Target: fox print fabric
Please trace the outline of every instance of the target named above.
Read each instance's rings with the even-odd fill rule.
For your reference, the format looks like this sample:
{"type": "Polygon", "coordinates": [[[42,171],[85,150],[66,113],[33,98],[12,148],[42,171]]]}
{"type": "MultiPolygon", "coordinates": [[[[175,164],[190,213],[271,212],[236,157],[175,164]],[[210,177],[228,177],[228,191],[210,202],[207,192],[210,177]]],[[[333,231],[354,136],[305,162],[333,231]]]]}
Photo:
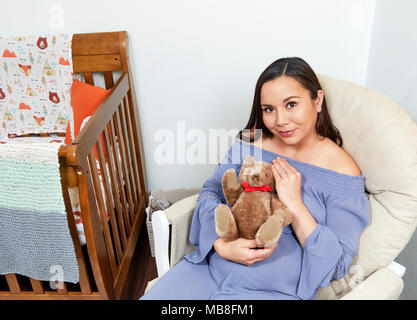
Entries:
{"type": "Polygon", "coordinates": [[[0,37],[0,138],[9,138],[26,134],[51,133],[66,132],[67,123],[72,116],[72,109],[70,103],[70,92],[73,76],[72,54],[71,50],[72,34],[57,34],[44,36],[35,35],[16,37],[0,37]]]}

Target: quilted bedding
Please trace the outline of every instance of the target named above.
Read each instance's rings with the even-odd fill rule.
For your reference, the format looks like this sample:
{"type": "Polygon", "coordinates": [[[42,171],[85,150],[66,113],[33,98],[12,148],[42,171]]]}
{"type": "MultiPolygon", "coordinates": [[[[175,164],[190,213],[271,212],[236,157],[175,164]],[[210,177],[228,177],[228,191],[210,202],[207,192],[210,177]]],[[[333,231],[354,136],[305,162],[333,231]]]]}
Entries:
{"type": "MultiPolygon", "coordinates": [[[[76,225],[77,230],[81,245],[86,244],[86,241],[80,206],[78,187],[68,188],[69,194],[76,225]]],[[[25,144],[36,143],[53,143],[64,144],[65,137],[61,137],[56,135],[51,135],[47,137],[34,136],[24,137],[19,137],[7,139],[0,139],[0,144],[11,143],[21,143],[25,144]]],[[[101,184],[101,188],[103,193],[103,198],[105,198],[104,190],[101,173],[99,169],[98,171],[101,184]]],[[[98,159],[97,162],[97,168],[98,166],[98,159]]],[[[107,213],[108,211],[106,206],[107,213]]]]}

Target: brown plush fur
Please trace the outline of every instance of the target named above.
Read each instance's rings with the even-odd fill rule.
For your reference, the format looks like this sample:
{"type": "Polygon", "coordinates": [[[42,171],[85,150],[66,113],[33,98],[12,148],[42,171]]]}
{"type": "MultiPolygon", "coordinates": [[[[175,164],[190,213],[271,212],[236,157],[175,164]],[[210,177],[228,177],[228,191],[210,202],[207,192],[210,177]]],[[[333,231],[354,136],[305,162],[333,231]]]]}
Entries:
{"type": "Polygon", "coordinates": [[[229,242],[238,238],[255,239],[259,247],[270,247],[277,242],[282,232],[283,227],[291,223],[292,219],[291,214],[283,203],[278,198],[275,188],[275,181],[272,171],[271,164],[260,161],[255,161],[253,157],[247,156],[242,165],[238,180],[234,169],[230,169],[226,171],[222,179],[222,186],[226,201],[232,209],[223,204],[218,205],[215,210],[216,233],[229,242]],[[261,191],[243,192],[242,182],[246,182],[252,187],[256,187],[268,185],[272,188],[272,192],[261,191]]]}

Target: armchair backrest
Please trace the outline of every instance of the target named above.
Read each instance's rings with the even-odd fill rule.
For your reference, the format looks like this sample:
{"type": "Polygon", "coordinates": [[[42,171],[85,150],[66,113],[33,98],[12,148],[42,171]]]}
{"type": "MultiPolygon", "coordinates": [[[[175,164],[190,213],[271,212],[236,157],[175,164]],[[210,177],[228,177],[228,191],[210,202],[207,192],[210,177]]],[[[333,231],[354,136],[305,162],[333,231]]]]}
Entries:
{"type": "MultiPolygon", "coordinates": [[[[348,81],[335,79],[325,75],[317,75],[324,91],[330,115],[334,124],[340,131],[343,141],[343,148],[354,158],[365,177],[365,183],[371,207],[371,221],[360,237],[358,252],[352,264],[351,272],[365,278],[380,268],[388,265],[398,256],[410,239],[416,227],[417,219],[417,125],[403,108],[382,93],[348,81]]],[[[346,277],[332,286],[335,291],[340,290],[340,283],[344,281],[344,291],[352,276],[349,272],[346,277]]]]}

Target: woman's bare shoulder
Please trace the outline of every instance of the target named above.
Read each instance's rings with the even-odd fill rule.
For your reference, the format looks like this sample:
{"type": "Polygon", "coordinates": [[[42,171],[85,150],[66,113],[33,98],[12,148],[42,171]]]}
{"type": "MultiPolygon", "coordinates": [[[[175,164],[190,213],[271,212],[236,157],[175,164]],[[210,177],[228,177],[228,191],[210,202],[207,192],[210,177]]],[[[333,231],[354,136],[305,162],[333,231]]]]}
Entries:
{"type": "Polygon", "coordinates": [[[330,139],[326,138],[324,144],[326,152],[321,153],[326,155],[326,162],[328,169],[341,173],[353,176],[360,176],[361,174],[360,169],[354,159],[342,148],[330,139]]]}

